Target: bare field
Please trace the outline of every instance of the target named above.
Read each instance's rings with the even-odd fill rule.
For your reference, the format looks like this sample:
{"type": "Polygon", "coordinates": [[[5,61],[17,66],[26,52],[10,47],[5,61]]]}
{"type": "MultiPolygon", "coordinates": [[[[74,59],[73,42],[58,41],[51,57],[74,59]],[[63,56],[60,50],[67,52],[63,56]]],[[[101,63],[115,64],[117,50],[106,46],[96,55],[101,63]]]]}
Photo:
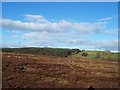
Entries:
{"type": "Polygon", "coordinates": [[[7,53],[3,53],[2,56],[2,81],[2,87],[5,88],[89,88],[87,87],[91,85],[95,88],[118,88],[118,63],[117,61],[113,61],[95,60],[86,60],[78,58],[69,58],[59,57],[45,56],[39,55],[25,54],[7,53]]]}

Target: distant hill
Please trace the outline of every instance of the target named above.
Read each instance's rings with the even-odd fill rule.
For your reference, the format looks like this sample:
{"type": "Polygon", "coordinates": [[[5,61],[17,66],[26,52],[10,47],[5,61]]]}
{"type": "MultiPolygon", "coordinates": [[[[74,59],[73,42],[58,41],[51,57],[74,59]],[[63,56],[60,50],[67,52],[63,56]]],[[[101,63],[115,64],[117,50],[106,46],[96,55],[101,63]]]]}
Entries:
{"type": "Polygon", "coordinates": [[[107,51],[101,51],[93,50],[95,51],[89,50],[84,50],[76,49],[60,48],[46,48],[48,47],[43,48],[27,47],[23,48],[2,48],[2,52],[9,52],[16,53],[31,54],[41,55],[54,56],[63,57],[78,58],[82,58],[88,60],[88,59],[93,60],[97,59],[98,60],[118,60],[118,55],[119,57],[120,53],[107,51]]]}
{"type": "Polygon", "coordinates": [[[44,55],[48,55],[52,56],[50,55],[55,56],[66,57],[72,54],[72,55],[75,54],[79,53],[81,50],[77,49],[72,49],[58,48],[40,48],[28,47],[30,48],[27,47],[25,48],[2,48],[2,52],[9,52],[18,53],[31,54],[44,55]]]}

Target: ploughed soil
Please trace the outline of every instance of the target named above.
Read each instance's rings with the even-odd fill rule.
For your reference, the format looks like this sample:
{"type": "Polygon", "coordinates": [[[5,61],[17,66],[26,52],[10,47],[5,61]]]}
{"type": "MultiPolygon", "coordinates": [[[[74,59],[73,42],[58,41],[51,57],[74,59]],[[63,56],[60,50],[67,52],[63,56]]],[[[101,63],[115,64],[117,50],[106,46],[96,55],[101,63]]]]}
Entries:
{"type": "Polygon", "coordinates": [[[118,88],[118,62],[116,61],[95,60],[86,60],[78,58],[69,58],[59,57],[47,56],[37,55],[27,54],[7,53],[2,53],[2,87],[5,88],[89,88],[87,87],[92,86],[95,88],[118,88]]]}

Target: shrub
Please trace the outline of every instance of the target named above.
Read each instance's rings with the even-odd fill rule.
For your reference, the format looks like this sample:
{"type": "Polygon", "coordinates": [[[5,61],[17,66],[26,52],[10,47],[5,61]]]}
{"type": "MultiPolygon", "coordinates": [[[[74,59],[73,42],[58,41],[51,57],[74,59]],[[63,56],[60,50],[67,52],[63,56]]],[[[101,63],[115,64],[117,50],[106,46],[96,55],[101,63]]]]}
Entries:
{"type": "Polygon", "coordinates": [[[96,58],[100,58],[101,57],[101,53],[99,51],[98,53],[97,51],[96,58]]]}
{"type": "Polygon", "coordinates": [[[87,57],[88,55],[88,53],[87,52],[83,52],[82,55],[83,56],[87,57]]]}

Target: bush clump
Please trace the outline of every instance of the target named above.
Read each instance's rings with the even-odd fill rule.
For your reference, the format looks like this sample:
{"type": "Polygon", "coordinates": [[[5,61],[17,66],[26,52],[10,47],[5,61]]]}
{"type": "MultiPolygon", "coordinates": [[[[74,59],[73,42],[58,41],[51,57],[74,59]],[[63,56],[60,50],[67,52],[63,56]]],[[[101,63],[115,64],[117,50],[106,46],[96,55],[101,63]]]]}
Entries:
{"type": "Polygon", "coordinates": [[[81,55],[85,57],[89,56],[88,55],[88,53],[87,52],[83,52],[81,55]]]}

